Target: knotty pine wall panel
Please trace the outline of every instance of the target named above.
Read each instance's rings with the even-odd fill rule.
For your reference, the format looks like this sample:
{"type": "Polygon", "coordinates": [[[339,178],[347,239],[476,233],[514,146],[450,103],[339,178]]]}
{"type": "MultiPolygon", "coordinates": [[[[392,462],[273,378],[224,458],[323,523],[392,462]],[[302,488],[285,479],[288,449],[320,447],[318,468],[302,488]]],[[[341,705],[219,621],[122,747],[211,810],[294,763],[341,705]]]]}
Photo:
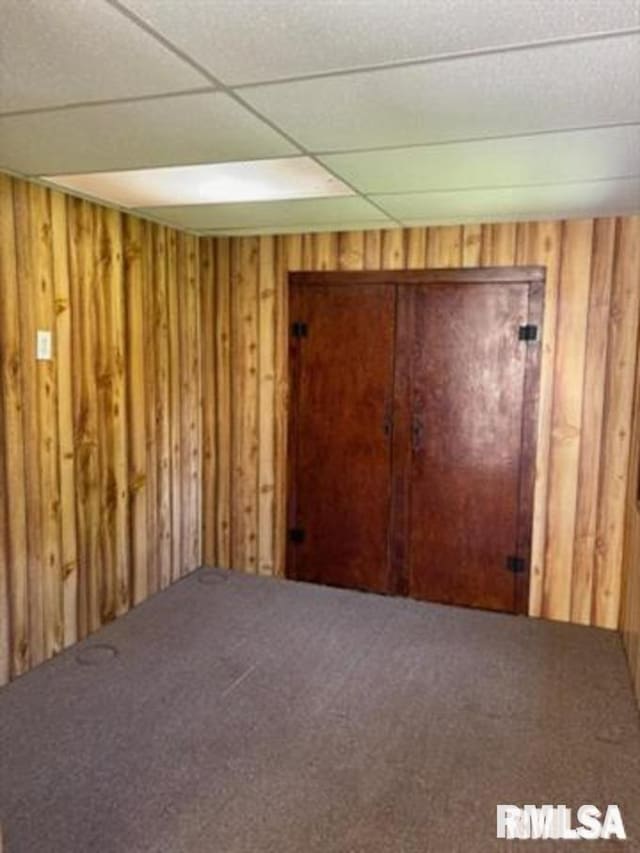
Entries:
{"type": "Polygon", "coordinates": [[[0,174],[0,684],[24,672],[118,616],[201,564],[201,371],[199,251],[197,238],[0,174]],[[35,361],[36,329],[47,329],[53,332],[53,360],[35,361]]]}
{"type": "Polygon", "coordinates": [[[288,272],[303,270],[345,270],[508,265],[541,265],[547,268],[529,613],[533,615],[616,629],[619,624],[624,526],[640,292],[639,270],[640,217],[499,224],[200,240],[205,430],[203,532],[205,563],[278,576],[284,573],[286,482],[288,272]]]}
{"type": "MultiPolygon", "coordinates": [[[[636,367],[635,399],[631,451],[628,468],[627,497],[621,615],[621,627],[637,701],[640,707],[640,357],[636,367]]],[[[640,276],[640,246],[635,242],[625,260],[630,275],[640,276]]]]}

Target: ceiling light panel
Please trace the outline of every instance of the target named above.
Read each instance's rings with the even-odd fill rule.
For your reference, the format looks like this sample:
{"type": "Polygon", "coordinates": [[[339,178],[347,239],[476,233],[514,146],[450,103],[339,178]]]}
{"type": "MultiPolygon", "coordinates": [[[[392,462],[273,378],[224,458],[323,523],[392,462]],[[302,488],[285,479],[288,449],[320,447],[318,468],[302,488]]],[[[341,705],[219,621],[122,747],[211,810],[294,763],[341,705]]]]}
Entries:
{"type": "Polygon", "coordinates": [[[65,189],[128,208],[256,202],[289,199],[347,196],[355,194],[351,189],[310,158],[304,157],[210,164],[142,170],[49,176],[47,180],[65,189]]]}
{"type": "Polygon", "coordinates": [[[432,57],[442,55],[629,28],[640,25],[640,8],[636,0],[492,0],[488,3],[469,0],[347,0],[323,2],[316,0],[214,0],[163,0],[123,0],[123,4],[225,82],[232,85],[432,57]]]}

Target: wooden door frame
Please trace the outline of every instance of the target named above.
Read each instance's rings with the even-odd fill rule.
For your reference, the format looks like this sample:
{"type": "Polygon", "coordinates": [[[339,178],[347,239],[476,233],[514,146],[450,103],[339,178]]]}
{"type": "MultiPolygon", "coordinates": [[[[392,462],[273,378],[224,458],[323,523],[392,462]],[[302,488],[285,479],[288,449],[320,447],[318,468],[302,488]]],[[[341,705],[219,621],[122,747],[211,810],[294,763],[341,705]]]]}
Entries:
{"type": "MultiPolygon", "coordinates": [[[[525,363],[517,525],[517,555],[524,559],[525,569],[514,576],[514,613],[529,614],[529,600],[531,547],[534,513],[534,500],[540,383],[540,371],[546,268],[542,266],[499,267],[474,268],[439,268],[419,270],[328,271],[289,272],[287,279],[286,303],[289,308],[291,286],[310,286],[381,285],[425,285],[441,283],[473,284],[528,284],[528,309],[527,324],[537,326],[538,334],[535,343],[527,345],[525,363]]],[[[289,460],[289,426],[292,416],[292,407],[288,404],[284,420],[287,432],[284,444],[285,453],[279,473],[281,486],[284,492],[282,505],[284,509],[282,523],[288,525],[291,484],[291,466],[289,460]]],[[[285,329],[286,342],[283,350],[287,353],[286,372],[287,392],[285,398],[289,404],[290,348],[290,322],[285,329]]],[[[281,574],[286,577],[287,530],[282,537],[281,574]]]]}

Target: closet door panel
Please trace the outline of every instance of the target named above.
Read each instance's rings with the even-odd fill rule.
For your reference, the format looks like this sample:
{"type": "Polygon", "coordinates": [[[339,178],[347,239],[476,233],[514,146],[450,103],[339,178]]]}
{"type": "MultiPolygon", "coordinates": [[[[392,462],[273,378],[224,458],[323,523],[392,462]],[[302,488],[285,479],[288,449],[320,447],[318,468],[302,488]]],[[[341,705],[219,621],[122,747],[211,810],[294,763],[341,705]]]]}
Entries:
{"type": "Polygon", "coordinates": [[[401,300],[412,302],[410,383],[411,456],[409,491],[409,595],[422,599],[509,611],[515,609],[515,576],[507,567],[506,560],[517,548],[523,400],[527,344],[518,338],[519,326],[528,322],[528,284],[465,284],[447,283],[402,288],[401,300]]]}
{"type": "Polygon", "coordinates": [[[391,501],[391,456],[396,289],[393,285],[291,285],[291,347],[289,463],[289,541],[287,553],[287,575],[298,579],[380,592],[392,592],[389,556],[389,517],[391,501]]]}

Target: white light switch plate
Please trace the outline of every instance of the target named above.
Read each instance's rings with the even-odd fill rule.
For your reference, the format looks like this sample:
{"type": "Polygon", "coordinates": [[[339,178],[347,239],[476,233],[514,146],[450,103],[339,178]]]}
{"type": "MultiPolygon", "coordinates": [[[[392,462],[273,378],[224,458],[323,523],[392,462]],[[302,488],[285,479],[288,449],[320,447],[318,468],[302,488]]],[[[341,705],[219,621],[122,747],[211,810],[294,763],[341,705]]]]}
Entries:
{"type": "Polygon", "coordinates": [[[52,335],[51,331],[45,330],[37,330],[36,351],[36,360],[51,360],[52,356],[52,335]]]}

